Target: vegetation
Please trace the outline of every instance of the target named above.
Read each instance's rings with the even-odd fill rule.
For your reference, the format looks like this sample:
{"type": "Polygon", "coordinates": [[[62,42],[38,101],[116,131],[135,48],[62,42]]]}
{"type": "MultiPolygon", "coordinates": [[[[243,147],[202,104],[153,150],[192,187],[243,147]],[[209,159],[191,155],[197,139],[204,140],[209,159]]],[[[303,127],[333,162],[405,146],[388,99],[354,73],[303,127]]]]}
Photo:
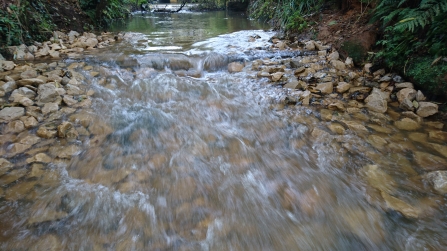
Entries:
{"type": "Polygon", "coordinates": [[[431,0],[381,0],[375,9],[372,21],[379,21],[383,32],[382,40],[378,42],[379,50],[375,56],[384,60],[385,64],[391,68],[402,72],[414,80],[426,89],[433,91],[442,91],[446,96],[447,86],[447,69],[446,62],[442,58],[447,56],[447,10],[447,1],[431,0]],[[438,59],[437,63],[433,60],[438,59]]]}
{"type": "Polygon", "coordinates": [[[267,20],[276,20],[276,26],[288,30],[296,30],[301,31],[307,28],[308,24],[306,20],[308,16],[316,13],[321,7],[325,0],[258,0],[254,0],[251,5],[250,10],[250,14],[252,18],[267,20]]]}

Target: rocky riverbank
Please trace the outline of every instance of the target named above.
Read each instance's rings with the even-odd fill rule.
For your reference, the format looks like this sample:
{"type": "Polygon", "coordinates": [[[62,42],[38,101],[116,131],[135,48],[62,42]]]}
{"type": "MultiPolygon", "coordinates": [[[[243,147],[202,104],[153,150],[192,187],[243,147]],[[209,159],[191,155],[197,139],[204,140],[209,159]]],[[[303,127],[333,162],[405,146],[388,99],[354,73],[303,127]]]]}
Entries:
{"type": "MultiPolygon", "coordinates": [[[[370,64],[361,69],[354,68],[351,58],[341,61],[337,51],[317,41],[301,41],[293,43],[273,38],[270,51],[307,51],[307,56],[282,59],[261,59],[250,62],[232,62],[228,64],[228,72],[236,74],[247,74],[263,85],[271,85],[281,94],[279,100],[274,100],[275,108],[283,110],[287,107],[307,106],[315,108],[312,115],[300,115],[299,119],[309,131],[309,140],[313,142],[324,142],[341,155],[341,162],[349,162],[348,153],[365,155],[373,164],[366,164],[360,172],[369,185],[368,201],[387,211],[396,211],[411,219],[429,215],[423,204],[416,204],[398,196],[399,182],[391,167],[381,164],[382,155],[391,154],[400,161],[397,166],[400,177],[408,178],[415,190],[434,201],[447,193],[447,147],[445,143],[447,136],[442,122],[429,119],[438,112],[438,105],[426,100],[422,92],[414,89],[412,83],[406,82],[398,75],[386,72],[382,69],[370,73],[370,64]]],[[[0,92],[2,108],[0,112],[1,129],[0,144],[0,197],[9,201],[34,198],[33,188],[37,186],[51,186],[60,180],[53,165],[68,165],[73,157],[84,151],[88,151],[87,158],[78,170],[67,170],[71,176],[107,186],[117,184],[119,192],[128,193],[135,184],[125,179],[131,174],[128,169],[114,168],[110,169],[97,163],[100,154],[96,150],[113,131],[113,126],[95,116],[91,109],[92,100],[99,97],[92,88],[93,83],[112,90],[123,85],[122,80],[113,78],[111,69],[100,65],[89,65],[81,60],[67,64],[60,58],[76,58],[86,50],[96,50],[126,37],[121,35],[103,34],[99,36],[88,33],[81,35],[71,31],[69,34],[57,33],[51,41],[36,45],[14,47],[16,58],[28,61],[1,61],[0,92]],[[32,58],[57,60],[53,62],[31,62],[32,58]]],[[[309,211],[308,202],[318,204],[321,197],[311,191],[304,197],[297,197],[286,189],[283,195],[283,206],[288,209],[299,207],[303,212],[309,211]]],[[[120,74],[127,79],[150,78],[167,70],[142,66],[138,69],[122,68],[120,74]]],[[[68,214],[58,211],[52,211],[42,217],[31,217],[28,224],[36,224],[63,219],[68,214]]],[[[172,73],[182,77],[192,70],[193,64],[172,73]]],[[[196,191],[195,183],[188,181],[180,190],[196,191]]],[[[309,144],[302,140],[291,140],[290,144],[297,148],[309,144]]],[[[203,73],[195,71],[192,77],[200,77],[203,73]]],[[[246,39],[254,42],[258,38],[254,36],[246,39]]],[[[182,65],[183,59],[170,65],[182,65]]],[[[159,161],[166,161],[163,156],[158,156],[159,161]]],[[[139,139],[138,133],[131,138],[139,139]]]]}

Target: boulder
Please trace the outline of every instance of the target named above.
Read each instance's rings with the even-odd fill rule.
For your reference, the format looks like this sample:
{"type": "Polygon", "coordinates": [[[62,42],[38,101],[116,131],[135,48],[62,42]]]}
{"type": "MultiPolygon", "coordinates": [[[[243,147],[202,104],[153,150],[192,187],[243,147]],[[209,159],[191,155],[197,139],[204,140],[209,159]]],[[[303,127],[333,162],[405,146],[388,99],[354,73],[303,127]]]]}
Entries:
{"type": "Polygon", "coordinates": [[[306,42],[304,48],[309,51],[311,51],[315,50],[316,46],[315,48],[315,43],[312,39],[311,41],[306,42]]]}
{"type": "Polygon", "coordinates": [[[371,110],[377,112],[384,113],[387,111],[388,105],[388,101],[390,94],[390,93],[382,91],[381,90],[377,88],[373,88],[373,90],[369,96],[365,99],[366,107],[371,110]]]}
{"type": "Polygon", "coordinates": [[[409,99],[405,98],[405,100],[404,98],[400,104],[399,103],[399,108],[405,111],[413,111],[414,109],[413,101],[412,103],[409,99]]]}
{"type": "Polygon", "coordinates": [[[409,88],[405,88],[401,90],[397,93],[397,98],[400,103],[405,99],[412,101],[416,98],[417,91],[415,89],[409,88]]]}
{"type": "Polygon", "coordinates": [[[337,60],[339,60],[339,53],[337,51],[333,51],[335,52],[330,53],[328,57],[328,61],[337,60]]]}
{"type": "Polygon", "coordinates": [[[426,98],[423,93],[419,90],[418,89],[416,96],[416,101],[420,102],[425,100],[426,98]]]}
{"type": "Polygon", "coordinates": [[[0,111],[0,121],[10,121],[15,120],[25,115],[25,109],[22,107],[6,107],[0,111]]]}
{"type": "Polygon", "coordinates": [[[427,117],[437,113],[438,111],[438,105],[430,102],[419,102],[419,107],[416,112],[417,114],[418,115],[422,117],[427,117]]]}

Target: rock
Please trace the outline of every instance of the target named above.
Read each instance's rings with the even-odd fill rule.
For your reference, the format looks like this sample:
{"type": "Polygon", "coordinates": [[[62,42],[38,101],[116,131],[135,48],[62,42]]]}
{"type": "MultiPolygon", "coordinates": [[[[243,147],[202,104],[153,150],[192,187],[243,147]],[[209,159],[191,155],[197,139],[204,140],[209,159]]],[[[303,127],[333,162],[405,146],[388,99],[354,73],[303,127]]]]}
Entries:
{"type": "Polygon", "coordinates": [[[78,103],[78,100],[75,100],[72,96],[66,95],[63,96],[63,101],[66,105],[71,106],[73,106],[78,103]]]}
{"type": "Polygon", "coordinates": [[[405,99],[412,101],[416,98],[417,91],[411,88],[405,88],[401,90],[397,93],[397,98],[400,103],[405,99]]]}
{"type": "Polygon", "coordinates": [[[39,86],[38,91],[38,101],[41,103],[47,103],[56,101],[56,100],[59,96],[58,92],[56,90],[56,86],[53,84],[49,83],[47,84],[43,84],[39,86]]]}
{"type": "MultiPolygon", "coordinates": [[[[81,150],[82,149],[75,145],[71,145],[64,147],[60,147],[56,149],[55,155],[56,156],[63,159],[71,159],[73,155],[74,156],[79,154],[81,150]]],[[[50,151],[54,151],[55,149],[50,149],[50,151]]]]}
{"type": "Polygon", "coordinates": [[[333,102],[328,105],[328,109],[333,110],[345,111],[345,107],[342,101],[341,101],[338,100],[333,102]]]}
{"type": "Polygon", "coordinates": [[[283,86],[283,88],[296,89],[298,89],[300,85],[299,81],[298,81],[294,79],[293,80],[289,80],[288,83],[283,86]]]}
{"type": "Polygon", "coordinates": [[[24,79],[16,81],[19,86],[39,86],[45,83],[45,81],[39,78],[33,78],[29,79],[24,79]]]}
{"type": "Polygon", "coordinates": [[[16,65],[15,65],[13,61],[0,61],[0,68],[7,71],[10,71],[14,69],[16,65]]]}
{"type": "Polygon", "coordinates": [[[5,83],[0,87],[0,91],[1,90],[5,93],[11,92],[12,91],[16,89],[17,87],[17,85],[15,81],[9,81],[5,83]]]}
{"type": "Polygon", "coordinates": [[[39,137],[48,139],[56,137],[57,131],[52,128],[45,125],[41,125],[43,126],[40,126],[36,133],[39,137]]]}
{"type": "Polygon", "coordinates": [[[7,152],[9,157],[13,157],[24,152],[30,148],[31,146],[32,145],[17,143],[15,143],[9,146],[8,145],[7,152]]]}
{"type": "Polygon", "coordinates": [[[0,121],[6,122],[18,119],[23,116],[24,116],[25,112],[25,109],[21,107],[6,107],[0,111],[0,121]]]}
{"type": "Polygon", "coordinates": [[[32,128],[38,125],[38,121],[32,116],[28,116],[26,117],[22,117],[20,118],[24,124],[25,128],[28,129],[32,128]]]}
{"type": "Polygon", "coordinates": [[[383,113],[387,112],[388,104],[387,100],[389,99],[390,93],[382,91],[381,90],[377,88],[373,88],[373,90],[369,96],[365,99],[366,107],[371,110],[377,112],[383,113]]]}
{"type": "Polygon", "coordinates": [[[413,111],[414,109],[413,102],[412,102],[408,99],[406,98],[401,101],[403,102],[400,102],[399,107],[401,109],[405,111],[413,111]]]}
{"type": "Polygon", "coordinates": [[[272,81],[275,82],[279,81],[282,77],[284,74],[284,72],[278,72],[271,74],[272,81]]]}
{"type": "Polygon", "coordinates": [[[14,90],[12,94],[10,95],[13,96],[19,94],[26,97],[31,99],[35,97],[37,93],[32,90],[26,87],[21,87],[21,88],[14,90]]]}
{"type": "Polygon", "coordinates": [[[337,51],[333,51],[335,52],[330,53],[327,60],[330,61],[335,60],[339,60],[339,53],[337,51]]]}
{"type": "Polygon", "coordinates": [[[337,92],[339,93],[343,93],[347,91],[351,88],[351,85],[345,82],[339,82],[336,88],[337,92]]]}
{"type": "Polygon", "coordinates": [[[443,158],[426,152],[416,151],[414,153],[414,159],[416,162],[423,170],[428,171],[432,171],[443,170],[447,169],[447,163],[446,159],[443,158]]]}
{"type": "Polygon", "coordinates": [[[445,125],[441,122],[437,121],[427,121],[423,123],[425,124],[424,125],[428,126],[428,127],[437,129],[442,130],[444,126],[445,125]]]}
{"type": "Polygon", "coordinates": [[[385,145],[388,143],[386,140],[381,137],[377,135],[369,135],[367,141],[369,143],[374,147],[379,150],[383,150],[385,145]]]}
{"type": "Polygon", "coordinates": [[[427,174],[426,177],[433,186],[433,187],[438,193],[442,195],[447,194],[447,171],[435,171],[427,174]]]}
{"type": "Polygon", "coordinates": [[[376,165],[368,165],[363,168],[363,170],[366,176],[368,184],[381,192],[390,193],[394,192],[397,187],[397,184],[395,180],[388,174],[376,165]]]}
{"type": "Polygon", "coordinates": [[[401,200],[382,191],[381,194],[386,204],[386,208],[392,210],[396,211],[400,213],[407,218],[413,219],[414,218],[418,218],[421,213],[422,213],[420,209],[416,208],[401,200]]]}
{"type": "Polygon", "coordinates": [[[45,115],[49,113],[54,112],[59,110],[59,108],[58,104],[54,103],[47,103],[43,106],[42,111],[42,113],[45,115]]]}
{"type": "Polygon", "coordinates": [[[36,70],[27,70],[23,72],[20,75],[21,78],[24,79],[28,79],[35,78],[39,75],[38,74],[36,70]]]}
{"type": "Polygon", "coordinates": [[[395,86],[396,89],[402,89],[407,88],[414,89],[414,85],[410,82],[403,82],[401,83],[396,83],[395,86]]]}
{"type": "Polygon", "coordinates": [[[311,51],[315,50],[315,44],[313,40],[306,42],[304,48],[309,51],[311,51]]]}
{"type": "Polygon", "coordinates": [[[447,132],[443,131],[429,131],[429,138],[445,142],[447,141],[447,132]]]}
{"type": "Polygon", "coordinates": [[[350,130],[356,133],[369,133],[368,129],[364,126],[361,124],[357,122],[351,121],[342,121],[350,130]]]}
{"type": "Polygon", "coordinates": [[[419,107],[416,112],[417,114],[418,115],[422,117],[427,117],[437,113],[438,111],[438,105],[430,102],[419,102],[419,107]]]}
{"type": "Polygon", "coordinates": [[[338,70],[346,70],[346,65],[341,61],[337,60],[334,60],[330,61],[333,67],[338,70]]]}
{"type": "Polygon", "coordinates": [[[241,72],[243,70],[244,66],[244,65],[238,62],[232,62],[228,64],[228,72],[232,73],[237,72],[241,72]]]}
{"type": "Polygon", "coordinates": [[[96,38],[90,37],[92,38],[89,38],[85,41],[84,46],[87,47],[94,47],[98,44],[98,40],[96,38]]]}
{"type": "Polygon", "coordinates": [[[10,122],[9,122],[3,130],[4,135],[5,134],[12,133],[18,133],[24,131],[25,129],[24,123],[20,120],[15,120],[10,122]]]}
{"type": "Polygon", "coordinates": [[[50,163],[52,160],[53,159],[44,153],[39,153],[30,158],[26,159],[26,161],[28,164],[33,163],[50,163]]]}
{"type": "Polygon", "coordinates": [[[424,101],[426,98],[423,93],[419,90],[418,89],[416,96],[416,101],[421,102],[419,101],[424,101]]]}
{"type": "Polygon", "coordinates": [[[307,90],[303,92],[301,96],[302,104],[304,105],[308,105],[310,104],[311,92],[307,90]]]}
{"type": "Polygon", "coordinates": [[[315,89],[320,91],[323,94],[329,94],[333,92],[333,83],[332,82],[328,82],[324,83],[317,84],[317,85],[315,88],[315,89]]]}
{"type": "Polygon", "coordinates": [[[58,127],[58,136],[62,138],[66,137],[68,132],[69,132],[70,128],[71,130],[73,126],[72,123],[66,121],[64,122],[60,125],[58,127]]]}
{"type": "Polygon", "coordinates": [[[11,163],[7,160],[3,158],[0,158],[0,176],[4,175],[7,172],[11,169],[13,168],[13,164],[11,163]]]}
{"type": "Polygon", "coordinates": [[[333,132],[341,135],[345,134],[345,129],[341,124],[337,123],[332,123],[328,125],[328,128],[333,132]]]}
{"type": "Polygon", "coordinates": [[[403,130],[412,131],[416,130],[420,128],[420,124],[413,120],[409,118],[404,118],[400,120],[395,122],[394,125],[399,129],[403,130]]]}

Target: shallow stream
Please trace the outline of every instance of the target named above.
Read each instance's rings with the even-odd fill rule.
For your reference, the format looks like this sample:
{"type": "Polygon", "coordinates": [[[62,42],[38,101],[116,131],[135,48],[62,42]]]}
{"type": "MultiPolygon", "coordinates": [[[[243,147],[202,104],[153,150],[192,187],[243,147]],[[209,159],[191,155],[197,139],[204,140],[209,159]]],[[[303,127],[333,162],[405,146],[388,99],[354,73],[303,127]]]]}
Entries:
{"type": "Polygon", "coordinates": [[[380,116],[363,111],[353,114],[324,110],[317,106],[283,105],[288,90],[256,77],[256,73],[248,71],[229,74],[226,67],[230,61],[249,61],[257,58],[281,61],[287,55],[269,51],[269,39],[275,34],[262,30],[265,26],[247,20],[244,16],[222,12],[202,13],[150,14],[139,16],[113,26],[114,31],[126,31],[125,40],[109,48],[90,53],[80,60],[64,60],[65,65],[76,63],[81,66],[76,69],[84,78],[94,92],[92,108],[80,109],[74,114],[63,118],[88,129],[92,135],[79,133],[78,140],[48,140],[33,147],[34,151],[12,159],[17,168],[0,177],[0,250],[11,250],[285,250],[445,250],[447,246],[447,212],[445,196],[437,194],[423,177],[425,171],[417,160],[417,153],[430,153],[445,159],[428,146],[431,142],[444,146],[445,142],[426,138],[433,129],[428,124],[415,132],[402,131],[393,126],[393,112],[380,116]],[[25,159],[40,150],[54,157],[51,162],[38,167],[26,163],[25,159]],[[391,195],[403,202],[406,215],[389,207],[382,197],[391,195]],[[348,121],[365,127],[366,131],[357,131],[341,122],[348,121]],[[345,128],[341,135],[329,130],[334,123],[345,128]],[[72,149],[71,159],[59,153],[72,149]],[[14,175],[21,175],[19,181],[9,182],[14,175]]]}

